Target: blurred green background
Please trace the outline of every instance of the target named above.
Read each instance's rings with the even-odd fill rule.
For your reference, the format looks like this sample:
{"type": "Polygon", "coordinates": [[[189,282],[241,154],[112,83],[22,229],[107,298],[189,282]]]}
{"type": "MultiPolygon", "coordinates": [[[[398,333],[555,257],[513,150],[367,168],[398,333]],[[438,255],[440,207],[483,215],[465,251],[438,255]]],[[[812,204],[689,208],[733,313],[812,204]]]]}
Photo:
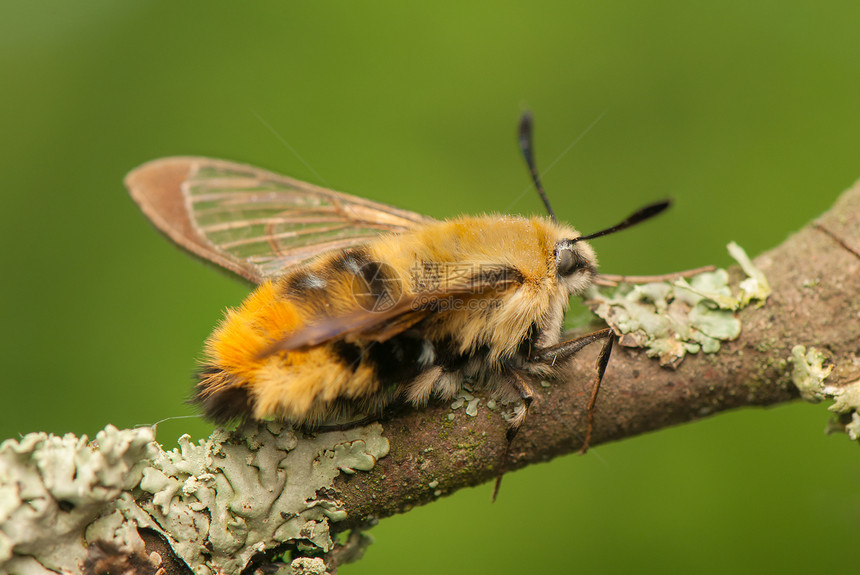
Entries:
{"type": "MultiPolygon", "coordinates": [[[[0,138],[2,297],[2,438],[37,430],[93,434],[108,423],[124,427],[192,413],[183,403],[200,345],[227,306],[240,303],[248,288],[190,259],[153,231],[121,187],[124,173],[146,160],[173,154],[201,154],[241,161],[441,218],[484,211],[541,212],[530,183],[515,143],[516,121],[525,106],[536,113],[536,151],[556,212],[586,232],[614,223],[645,202],[672,195],[677,206],[659,220],[596,243],[605,272],[660,273],[709,264],[728,265],[725,243],[736,240],[752,255],[771,247],[821,212],[860,175],[857,136],[860,131],[860,4],[853,2],[606,2],[558,1],[434,2],[276,2],[4,2],[0,8],[0,138]]],[[[509,475],[495,506],[487,484],[380,523],[366,558],[343,573],[597,572],[805,573],[856,567],[856,532],[860,515],[860,452],[845,436],[824,436],[826,408],[797,404],[768,410],[745,410],[595,449],[586,457],[569,456],[509,475]]],[[[205,437],[210,427],[193,418],[160,424],[158,438],[171,446],[182,432],[205,437]]]]}

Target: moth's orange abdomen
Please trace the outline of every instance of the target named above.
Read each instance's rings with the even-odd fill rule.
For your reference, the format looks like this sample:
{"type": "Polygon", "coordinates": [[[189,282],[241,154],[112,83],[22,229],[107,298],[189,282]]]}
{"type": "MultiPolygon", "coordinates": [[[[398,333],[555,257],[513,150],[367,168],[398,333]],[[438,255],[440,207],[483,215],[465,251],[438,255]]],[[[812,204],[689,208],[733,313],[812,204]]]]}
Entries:
{"type": "Polygon", "coordinates": [[[206,342],[205,355],[194,398],[211,419],[220,422],[243,418],[289,420],[299,424],[312,424],[341,418],[360,410],[377,412],[381,406],[375,394],[380,388],[372,364],[363,360],[362,351],[358,346],[340,340],[289,351],[268,351],[273,344],[327,317],[327,312],[342,314],[356,307],[356,300],[349,295],[351,288],[335,257],[288,274],[276,281],[265,281],[236,309],[230,310],[206,342]],[[324,291],[318,288],[322,285],[330,287],[324,291]]]}
{"type": "Polygon", "coordinates": [[[266,361],[259,357],[271,342],[298,328],[302,323],[298,308],[289,300],[278,298],[274,282],[267,281],[251,294],[239,308],[228,310],[224,319],[207,342],[206,347],[207,358],[219,367],[238,377],[249,379],[266,361]]]}

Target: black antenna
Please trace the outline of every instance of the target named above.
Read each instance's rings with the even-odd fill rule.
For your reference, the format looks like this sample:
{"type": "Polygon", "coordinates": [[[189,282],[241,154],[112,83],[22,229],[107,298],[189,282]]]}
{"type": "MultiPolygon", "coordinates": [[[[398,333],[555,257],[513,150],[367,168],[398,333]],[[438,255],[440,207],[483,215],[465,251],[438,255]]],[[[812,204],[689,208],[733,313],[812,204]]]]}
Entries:
{"type": "Polygon", "coordinates": [[[616,225],[588,235],[575,238],[571,241],[575,242],[581,240],[588,240],[603,236],[620,231],[642,222],[655,216],[667,209],[672,203],[670,199],[666,199],[641,208],[623,221],[616,225]]]}
{"type": "Polygon", "coordinates": [[[531,174],[533,181],[550,217],[554,222],[558,221],[541,183],[538,171],[534,162],[533,149],[533,140],[532,136],[533,128],[533,119],[530,111],[525,111],[522,116],[519,127],[519,144],[524,157],[531,174]]]}

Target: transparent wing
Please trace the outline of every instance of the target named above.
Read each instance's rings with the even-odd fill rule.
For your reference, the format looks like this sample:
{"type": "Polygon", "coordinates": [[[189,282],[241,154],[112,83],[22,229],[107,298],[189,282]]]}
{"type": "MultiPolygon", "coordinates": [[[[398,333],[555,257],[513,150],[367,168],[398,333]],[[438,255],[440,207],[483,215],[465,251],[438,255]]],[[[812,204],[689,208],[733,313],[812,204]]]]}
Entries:
{"type": "Polygon", "coordinates": [[[150,220],[174,242],[196,255],[219,265],[255,283],[281,275],[291,267],[299,265],[328,250],[337,250],[365,243],[381,233],[402,231],[434,220],[421,215],[309,184],[243,164],[201,157],[170,157],[146,163],[129,173],[125,181],[131,195],[150,220]]]}
{"type": "Polygon", "coordinates": [[[260,355],[264,357],[276,352],[304,349],[335,340],[353,338],[379,342],[388,340],[408,329],[432,313],[442,309],[465,309],[466,301],[475,297],[486,297],[521,285],[522,277],[515,269],[503,267],[468,279],[463,282],[456,282],[442,289],[405,295],[392,307],[385,311],[372,311],[360,309],[348,314],[324,319],[316,323],[310,324],[274,343],[260,355]]]}

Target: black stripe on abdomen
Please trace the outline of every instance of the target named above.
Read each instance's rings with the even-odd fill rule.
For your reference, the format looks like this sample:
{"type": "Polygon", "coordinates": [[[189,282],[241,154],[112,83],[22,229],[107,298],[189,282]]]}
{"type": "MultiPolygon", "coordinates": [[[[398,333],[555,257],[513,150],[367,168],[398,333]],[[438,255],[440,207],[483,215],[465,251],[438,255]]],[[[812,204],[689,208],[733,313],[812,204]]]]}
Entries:
{"type": "Polygon", "coordinates": [[[194,374],[197,382],[189,402],[200,407],[208,419],[221,425],[237,421],[244,421],[250,418],[254,410],[254,404],[247,387],[230,375],[218,368],[210,365],[204,367],[194,374]],[[201,382],[214,377],[223,381],[215,392],[207,393],[208,386],[204,387],[201,382]]]}

